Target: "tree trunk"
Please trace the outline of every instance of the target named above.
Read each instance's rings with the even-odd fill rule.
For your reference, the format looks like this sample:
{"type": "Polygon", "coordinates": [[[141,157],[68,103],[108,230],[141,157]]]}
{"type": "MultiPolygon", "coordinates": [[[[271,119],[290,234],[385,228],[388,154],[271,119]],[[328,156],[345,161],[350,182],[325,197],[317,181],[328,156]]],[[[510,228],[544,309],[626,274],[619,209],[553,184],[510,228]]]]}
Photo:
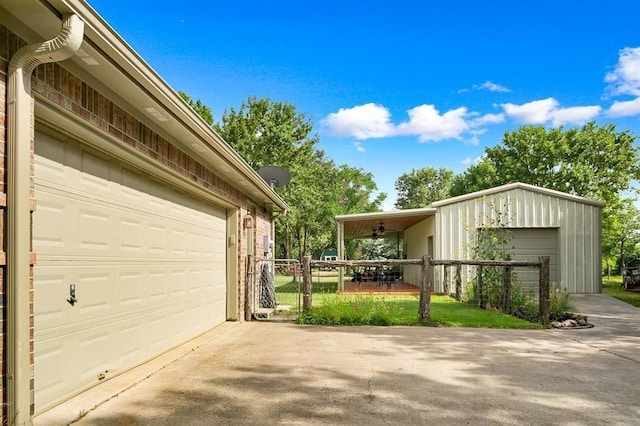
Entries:
{"type": "Polygon", "coordinates": [[[622,240],[621,238],[620,251],[620,259],[621,275],[624,275],[626,268],[624,261],[624,246],[625,242],[624,237],[622,240]]]}

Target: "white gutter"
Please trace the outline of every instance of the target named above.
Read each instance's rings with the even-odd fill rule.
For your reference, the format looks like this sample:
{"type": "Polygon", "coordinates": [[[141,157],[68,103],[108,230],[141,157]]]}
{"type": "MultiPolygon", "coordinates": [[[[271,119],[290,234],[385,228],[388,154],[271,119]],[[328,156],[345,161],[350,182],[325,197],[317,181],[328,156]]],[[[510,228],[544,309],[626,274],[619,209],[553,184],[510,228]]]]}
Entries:
{"type": "Polygon", "coordinates": [[[7,289],[6,293],[7,321],[7,418],[9,425],[31,424],[31,409],[32,399],[31,380],[33,374],[30,358],[30,330],[32,301],[30,296],[31,262],[30,258],[31,244],[31,152],[34,120],[32,116],[33,100],[31,96],[31,74],[38,65],[68,59],[79,48],[83,40],[84,24],[77,15],[64,15],[61,32],[51,40],[24,46],[13,55],[9,64],[8,89],[7,134],[8,138],[6,162],[7,182],[7,289]]]}

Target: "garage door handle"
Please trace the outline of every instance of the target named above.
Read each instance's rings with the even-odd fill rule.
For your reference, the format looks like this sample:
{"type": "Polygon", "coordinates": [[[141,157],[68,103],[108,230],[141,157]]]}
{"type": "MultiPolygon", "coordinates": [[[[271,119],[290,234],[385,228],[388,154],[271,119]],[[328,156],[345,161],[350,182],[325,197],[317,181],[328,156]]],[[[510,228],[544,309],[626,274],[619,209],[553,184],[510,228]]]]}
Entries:
{"type": "Polygon", "coordinates": [[[70,296],[67,300],[73,307],[78,301],[76,297],[75,286],[75,284],[71,284],[70,287],[70,296]]]}

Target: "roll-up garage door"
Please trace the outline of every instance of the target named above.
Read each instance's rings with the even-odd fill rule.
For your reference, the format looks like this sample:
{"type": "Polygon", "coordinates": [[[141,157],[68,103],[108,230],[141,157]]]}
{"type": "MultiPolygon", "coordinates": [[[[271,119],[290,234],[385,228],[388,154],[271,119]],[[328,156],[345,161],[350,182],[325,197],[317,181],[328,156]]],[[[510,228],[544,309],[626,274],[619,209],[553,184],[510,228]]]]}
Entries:
{"type": "MultiPolygon", "coordinates": [[[[558,230],[554,228],[529,228],[525,229],[515,229],[511,230],[512,240],[512,244],[514,248],[514,259],[522,261],[532,261],[537,262],[540,256],[550,256],[550,281],[553,285],[557,280],[557,272],[558,230]]],[[[515,268],[518,278],[527,288],[537,292],[539,279],[539,274],[537,269],[527,268],[515,268]]]]}
{"type": "Polygon", "coordinates": [[[36,134],[35,195],[37,203],[33,226],[33,248],[38,256],[34,270],[35,356],[35,405],[38,413],[118,372],[136,365],[212,328],[226,320],[226,213],[224,209],[185,194],[145,175],[133,172],[116,159],[90,150],[75,142],[58,140],[43,134],[36,134]]]}

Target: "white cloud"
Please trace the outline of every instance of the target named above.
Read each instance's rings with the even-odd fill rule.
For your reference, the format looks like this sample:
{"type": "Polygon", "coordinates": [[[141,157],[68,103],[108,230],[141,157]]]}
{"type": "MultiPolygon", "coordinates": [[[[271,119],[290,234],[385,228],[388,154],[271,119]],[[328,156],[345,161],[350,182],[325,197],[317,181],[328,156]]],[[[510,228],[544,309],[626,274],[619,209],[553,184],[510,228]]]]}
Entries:
{"type": "Polygon", "coordinates": [[[470,143],[472,145],[476,145],[476,146],[480,144],[479,136],[480,136],[485,133],[487,129],[485,128],[475,128],[469,132],[471,136],[466,142],[470,143]]]}
{"type": "Polygon", "coordinates": [[[484,154],[475,158],[468,157],[461,161],[461,164],[466,166],[475,165],[479,164],[484,158],[484,154]]]}
{"type": "Polygon", "coordinates": [[[584,124],[598,115],[602,109],[600,106],[580,106],[576,107],[560,108],[558,101],[553,98],[548,98],[519,105],[509,103],[501,105],[507,115],[519,122],[526,124],[542,124],[551,121],[554,126],[565,124],[584,124]]]}
{"type": "Polygon", "coordinates": [[[631,95],[636,97],[640,96],[640,46],[633,48],[625,48],[620,51],[619,60],[615,67],[614,71],[606,74],[605,78],[605,82],[609,83],[608,90],[615,95],[631,95]]]}
{"type": "Polygon", "coordinates": [[[586,123],[594,118],[601,112],[602,108],[599,106],[580,106],[578,107],[561,108],[552,111],[551,116],[553,125],[556,126],[567,124],[581,125],[586,123]]]}
{"type": "Polygon", "coordinates": [[[635,115],[640,114],[640,97],[630,101],[615,101],[608,111],[608,114],[613,117],[621,117],[635,115]]]}
{"type": "Polygon", "coordinates": [[[451,138],[460,139],[463,132],[469,129],[469,125],[466,120],[467,109],[463,107],[448,111],[442,114],[432,105],[422,105],[408,110],[409,120],[397,125],[391,124],[389,110],[380,105],[370,103],[348,109],[341,109],[336,113],[330,114],[321,122],[330,135],[338,137],[353,137],[360,140],[393,136],[417,136],[421,142],[436,141],[451,138]]]}
{"type": "Polygon", "coordinates": [[[341,137],[354,137],[361,140],[372,138],[378,138],[390,136],[393,130],[393,126],[390,122],[390,113],[385,107],[373,103],[369,103],[348,109],[341,108],[338,112],[329,114],[322,122],[332,136],[341,137]]]}
{"type": "Polygon", "coordinates": [[[418,135],[420,142],[437,141],[450,138],[460,139],[463,132],[467,130],[469,126],[465,119],[467,112],[467,108],[463,107],[440,114],[434,105],[426,105],[426,104],[414,108],[408,111],[410,121],[399,124],[396,129],[398,135],[418,135]]]}
{"type": "MultiPolygon", "coordinates": [[[[321,123],[329,135],[337,137],[351,137],[360,141],[373,138],[383,138],[397,136],[416,136],[420,142],[439,141],[447,139],[463,140],[474,145],[480,144],[478,136],[484,133],[487,126],[504,122],[508,117],[523,124],[542,124],[551,123],[555,126],[565,124],[581,125],[600,114],[603,109],[599,106],[582,106],[562,108],[554,97],[530,102],[520,105],[509,103],[499,105],[505,112],[482,114],[468,111],[467,107],[461,107],[441,113],[433,104],[423,104],[407,111],[409,119],[396,125],[392,122],[389,110],[382,105],[370,103],[349,108],[341,108],[338,112],[329,114],[321,123]]],[[[610,112],[622,114],[625,104],[615,103],[610,112]]],[[[360,152],[366,152],[363,143],[357,142],[353,146],[360,152]]],[[[632,105],[626,105],[629,109],[633,107],[635,111],[640,111],[640,100],[632,105]]]]}
{"type": "Polygon", "coordinates": [[[505,116],[502,112],[498,114],[486,114],[470,121],[470,126],[475,127],[482,126],[488,124],[494,124],[503,122],[505,120],[505,116]]]}
{"type": "Polygon", "coordinates": [[[474,85],[474,88],[478,90],[488,90],[492,92],[500,92],[507,93],[512,91],[508,88],[499,84],[494,83],[490,81],[486,81],[486,82],[480,85],[474,85]]]}
{"type": "Polygon", "coordinates": [[[541,124],[549,120],[551,111],[557,108],[558,102],[553,98],[548,98],[546,99],[534,101],[520,105],[516,105],[511,103],[501,104],[506,114],[511,117],[520,122],[528,124],[541,124]]]}

